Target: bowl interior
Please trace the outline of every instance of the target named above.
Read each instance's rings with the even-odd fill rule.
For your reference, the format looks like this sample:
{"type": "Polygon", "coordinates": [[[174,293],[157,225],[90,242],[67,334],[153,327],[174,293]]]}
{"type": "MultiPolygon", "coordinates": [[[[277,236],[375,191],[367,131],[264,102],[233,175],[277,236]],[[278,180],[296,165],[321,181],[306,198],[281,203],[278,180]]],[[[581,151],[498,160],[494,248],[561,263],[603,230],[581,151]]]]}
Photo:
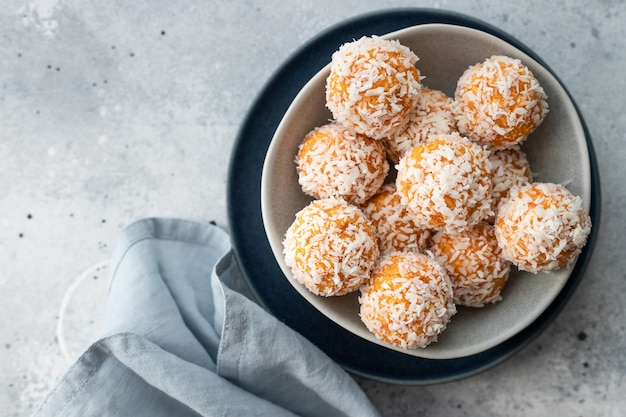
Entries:
{"type": "MultiPolygon", "coordinates": [[[[476,354],[493,347],[514,335],[530,324],[548,307],[564,286],[572,271],[572,265],[554,272],[534,274],[517,271],[513,268],[499,303],[476,309],[461,307],[437,342],[422,349],[411,350],[401,349],[376,339],[359,320],[357,292],[341,297],[318,297],[294,280],[282,254],[282,240],[296,213],[310,202],[311,198],[301,191],[294,162],[298,147],[307,133],[315,127],[327,123],[332,117],[325,105],[325,81],[330,69],[328,64],[306,84],[291,104],[278,127],[270,144],[263,167],[261,183],[261,204],[263,222],[272,251],[285,276],[299,293],[322,313],[341,326],[358,336],[377,344],[414,356],[436,359],[456,358],[476,354]]],[[[581,122],[568,95],[556,78],[532,58],[499,38],[474,29],[446,24],[426,24],[405,29],[383,36],[396,39],[413,50],[420,59],[417,64],[425,86],[442,91],[453,97],[457,80],[467,67],[496,54],[519,58],[537,77],[547,94],[550,111],[542,124],[522,146],[528,157],[536,181],[563,183],[573,193],[582,197],[588,210],[591,197],[590,166],[585,137],[581,122]]]]}

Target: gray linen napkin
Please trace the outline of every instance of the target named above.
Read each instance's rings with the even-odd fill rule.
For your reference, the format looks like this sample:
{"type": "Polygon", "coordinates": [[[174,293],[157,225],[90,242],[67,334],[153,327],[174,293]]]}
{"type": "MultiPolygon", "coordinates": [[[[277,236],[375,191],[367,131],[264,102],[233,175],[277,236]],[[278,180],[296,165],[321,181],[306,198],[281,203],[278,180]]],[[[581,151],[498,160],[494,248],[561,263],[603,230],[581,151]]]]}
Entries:
{"type": "Polygon", "coordinates": [[[314,345],[276,319],[248,298],[240,285],[242,281],[225,232],[213,225],[180,219],[151,218],[134,222],[122,232],[112,259],[112,277],[103,334],[72,366],[35,412],[36,417],[51,416],[273,416],[378,416],[377,412],[352,378],[314,345]]]}

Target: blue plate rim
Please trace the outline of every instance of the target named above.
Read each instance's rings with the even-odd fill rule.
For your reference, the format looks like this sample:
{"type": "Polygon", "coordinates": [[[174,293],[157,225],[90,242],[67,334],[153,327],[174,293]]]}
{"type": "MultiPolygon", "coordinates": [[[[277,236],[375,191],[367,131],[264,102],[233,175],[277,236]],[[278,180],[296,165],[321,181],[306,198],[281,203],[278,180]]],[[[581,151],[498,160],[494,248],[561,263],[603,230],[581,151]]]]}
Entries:
{"type": "Polygon", "coordinates": [[[263,307],[280,320],[310,340],[347,371],[366,378],[396,384],[422,385],[455,381],[486,371],[513,356],[537,338],[563,309],[577,288],[589,263],[597,237],[600,219],[600,187],[599,172],[590,134],[579,109],[572,96],[552,69],[528,47],[496,27],[469,16],[439,9],[419,8],[399,8],[367,13],[342,21],[321,32],[298,49],[276,70],[263,87],[248,112],[237,135],[230,157],[227,184],[227,210],[233,252],[249,288],[263,307]],[[546,311],[534,322],[515,336],[484,352],[461,358],[440,360],[419,358],[386,349],[356,336],[331,321],[311,306],[295,291],[284,277],[272,254],[262,223],[260,201],[260,186],[263,161],[276,127],[297,93],[310,78],[329,62],[331,53],[343,43],[364,35],[383,34],[412,26],[430,23],[444,23],[474,28],[493,34],[523,51],[545,67],[565,89],[578,113],[585,135],[590,159],[591,183],[591,201],[589,213],[593,223],[592,231],[566,285],[546,311]]]}

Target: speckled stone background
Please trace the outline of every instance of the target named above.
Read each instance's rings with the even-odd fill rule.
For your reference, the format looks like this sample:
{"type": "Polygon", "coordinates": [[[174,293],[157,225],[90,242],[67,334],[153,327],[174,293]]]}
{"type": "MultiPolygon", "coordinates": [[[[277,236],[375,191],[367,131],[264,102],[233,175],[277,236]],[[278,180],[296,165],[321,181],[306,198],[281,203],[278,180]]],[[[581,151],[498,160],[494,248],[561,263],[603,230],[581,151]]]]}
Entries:
{"type": "Polygon", "coordinates": [[[624,139],[626,116],[624,110],[626,55],[625,1],[426,1],[320,0],[306,2],[185,0],[176,1],[0,0],[0,306],[0,415],[26,417],[96,334],[106,298],[108,259],[119,230],[137,218],[149,216],[175,216],[215,222],[227,229],[226,182],[229,154],[243,117],[267,79],[291,53],[320,31],[349,17],[391,7],[433,7],[464,13],[497,26],[535,50],[561,78],[581,108],[593,138],[602,180],[602,221],[595,253],[578,291],[556,321],[520,354],[491,370],[463,381],[431,386],[396,386],[357,378],[383,416],[621,416],[626,414],[626,317],[626,260],[624,246],[626,197],[624,139]]]}

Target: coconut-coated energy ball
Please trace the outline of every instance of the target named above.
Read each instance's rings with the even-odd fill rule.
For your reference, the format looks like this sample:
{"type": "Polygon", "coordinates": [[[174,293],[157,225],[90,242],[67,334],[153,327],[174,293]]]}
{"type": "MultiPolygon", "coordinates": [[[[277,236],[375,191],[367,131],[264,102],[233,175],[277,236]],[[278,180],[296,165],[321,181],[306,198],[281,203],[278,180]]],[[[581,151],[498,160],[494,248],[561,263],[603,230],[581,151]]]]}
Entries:
{"type": "Polygon", "coordinates": [[[409,119],[404,129],[395,134],[383,139],[388,156],[390,160],[397,164],[403,155],[419,144],[427,143],[434,134],[448,134],[456,131],[456,122],[453,110],[454,100],[441,91],[425,88],[422,89],[417,102],[410,114],[409,119]]]}
{"type": "Polygon", "coordinates": [[[473,140],[483,143],[491,148],[501,149],[523,142],[542,122],[548,112],[547,96],[536,77],[520,60],[505,56],[494,55],[482,62],[469,67],[458,80],[455,95],[455,110],[459,132],[473,140]]]}
{"type": "Polygon", "coordinates": [[[493,226],[485,222],[481,222],[471,228],[453,235],[443,232],[439,232],[433,237],[430,249],[436,260],[442,264],[447,271],[452,281],[455,304],[471,307],[482,307],[486,304],[498,302],[502,300],[501,292],[508,278],[510,270],[510,263],[502,258],[501,251],[496,238],[493,226]]]}
{"type": "Polygon", "coordinates": [[[317,198],[340,197],[353,204],[361,204],[376,193],[382,185],[388,172],[389,168],[384,147],[380,142],[363,135],[353,133],[338,123],[333,122],[314,129],[306,135],[297,155],[296,162],[299,183],[305,193],[317,198]]]}
{"type": "Polygon", "coordinates": [[[368,200],[361,208],[364,213],[370,220],[374,228],[381,253],[388,253],[396,251],[424,251],[428,245],[428,240],[431,235],[431,230],[420,227],[406,206],[402,205],[394,184],[385,184],[378,193],[368,200]]]}
{"type": "Polygon", "coordinates": [[[295,220],[287,230],[283,243],[283,252],[286,264],[291,270],[295,279],[316,295],[331,296],[343,295],[356,290],[368,277],[379,255],[379,250],[371,223],[360,209],[340,199],[328,198],[313,201],[295,215],[295,220]]]}
{"type": "Polygon", "coordinates": [[[457,134],[439,135],[429,142],[415,147],[400,160],[396,179],[397,191],[403,204],[409,208],[420,226],[450,232],[458,232],[476,224],[491,215],[491,184],[489,154],[483,147],[457,134]]]}
{"type": "Polygon", "coordinates": [[[490,152],[489,159],[491,166],[492,188],[492,208],[495,214],[500,203],[508,197],[510,189],[515,186],[520,186],[532,182],[533,178],[529,162],[525,153],[521,150],[519,146],[515,146],[511,148],[498,150],[490,152]]]}
{"type": "Polygon", "coordinates": [[[582,199],[574,195],[562,185],[558,184],[536,182],[511,189],[509,198],[500,205],[495,221],[495,233],[504,258],[510,261],[521,270],[536,273],[542,271],[546,272],[554,270],[574,262],[586,242],[591,229],[591,220],[583,205],[582,199]]]}
{"type": "Polygon", "coordinates": [[[357,40],[343,44],[332,56],[329,75],[326,84],[326,97],[327,105],[335,120],[358,133],[364,134],[375,139],[380,139],[390,135],[403,128],[408,119],[409,113],[417,100],[421,87],[419,70],[414,66],[419,59],[411,50],[396,40],[389,40],[374,36],[365,36],[357,40]]]}
{"type": "Polygon", "coordinates": [[[431,257],[421,253],[411,252],[397,252],[382,256],[374,269],[370,278],[360,289],[360,317],[368,329],[379,339],[391,344],[408,349],[422,348],[437,340],[439,334],[444,331],[451,318],[456,312],[456,307],[453,301],[453,291],[450,279],[442,266],[431,257]]]}

